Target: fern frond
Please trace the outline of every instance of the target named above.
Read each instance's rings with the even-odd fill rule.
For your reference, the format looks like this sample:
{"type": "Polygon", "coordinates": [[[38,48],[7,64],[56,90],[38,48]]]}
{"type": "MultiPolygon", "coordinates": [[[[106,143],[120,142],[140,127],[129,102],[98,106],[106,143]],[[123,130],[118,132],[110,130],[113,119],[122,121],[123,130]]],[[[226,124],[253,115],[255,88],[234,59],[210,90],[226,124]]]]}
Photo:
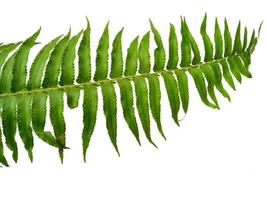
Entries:
{"type": "Polygon", "coordinates": [[[84,126],[82,134],[83,148],[83,157],[85,162],[86,160],[86,155],[87,149],[89,145],[91,137],[93,133],[96,121],[97,113],[98,98],[97,91],[97,86],[93,85],[91,86],[85,85],[84,87],[83,108],[83,120],[84,126]]]}
{"type": "Polygon", "coordinates": [[[77,83],[81,83],[90,81],[91,79],[91,63],[90,44],[90,34],[91,30],[90,25],[88,18],[86,18],[87,22],[87,26],[85,30],[83,31],[83,35],[78,51],[79,61],[79,65],[78,63],[79,70],[77,80],[76,78],[77,83]]]}
{"type": "Polygon", "coordinates": [[[189,106],[189,77],[193,80],[201,101],[207,106],[214,109],[219,109],[219,104],[216,94],[218,92],[230,101],[230,96],[224,85],[224,80],[235,91],[235,79],[241,84],[243,77],[252,78],[249,68],[251,61],[251,56],[259,40],[261,24],[257,33],[254,29],[249,40],[247,27],[243,29],[239,21],[234,37],[232,37],[226,18],[224,22],[224,28],[223,33],[216,17],[213,38],[211,39],[207,31],[207,15],[205,15],[200,28],[200,32],[204,46],[204,52],[202,56],[198,44],[190,30],[185,18],[181,16],[180,39],[176,31],[176,27],[170,23],[168,42],[168,56],[161,34],[151,20],[149,20],[150,30],[144,34],[140,41],[137,35],[130,44],[124,57],[123,48],[122,29],[111,39],[108,21],[101,36],[96,51],[95,73],[92,79],[91,48],[91,28],[88,18],[85,29],[72,36],[71,30],[65,35],[58,36],[41,48],[31,65],[28,61],[32,49],[37,43],[41,28],[25,41],[0,45],[0,105],[2,124],[0,131],[0,163],[4,166],[9,166],[4,151],[5,144],[12,153],[13,161],[18,162],[18,150],[16,138],[17,130],[31,161],[33,160],[33,151],[35,135],[44,142],[57,149],[62,163],[64,156],[64,150],[68,148],[66,142],[66,125],[64,115],[64,103],[66,98],[68,107],[72,109],[79,106],[80,94],[83,99],[83,129],[82,136],[83,158],[86,162],[87,152],[94,130],[97,118],[98,106],[98,88],[100,87],[103,99],[103,107],[108,135],[112,144],[119,156],[120,154],[117,139],[119,135],[117,131],[117,102],[119,98],[124,119],[134,137],[140,146],[140,128],[137,121],[139,117],[146,138],[153,146],[157,147],[151,135],[151,115],[156,124],[161,136],[166,140],[161,121],[161,98],[163,87],[166,90],[170,107],[171,115],[175,123],[180,126],[180,112],[187,113],[189,106]],[[48,114],[54,131],[45,130],[46,118],[48,114]],[[150,54],[152,41],[156,46],[152,60],[150,54]],[[121,94],[115,93],[117,86],[121,94]],[[78,58],[78,67],[74,65],[78,58]],[[164,87],[160,86],[162,78],[164,87]],[[138,117],[134,113],[137,109],[138,117]],[[47,105],[49,100],[49,110],[47,105]]]}

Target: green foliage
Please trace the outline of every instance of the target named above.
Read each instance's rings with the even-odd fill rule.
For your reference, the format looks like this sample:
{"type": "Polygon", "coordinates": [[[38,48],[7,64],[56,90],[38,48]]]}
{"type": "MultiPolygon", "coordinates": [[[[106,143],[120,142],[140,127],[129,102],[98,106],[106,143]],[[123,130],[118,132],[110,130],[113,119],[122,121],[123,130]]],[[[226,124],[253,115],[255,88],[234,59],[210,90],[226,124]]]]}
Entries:
{"type": "Polygon", "coordinates": [[[203,104],[213,109],[219,109],[219,103],[216,95],[219,93],[230,101],[230,96],[224,84],[227,83],[234,91],[236,87],[235,79],[241,83],[243,77],[252,78],[249,68],[251,61],[251,56],[258,42],[260,29],[257,34],[254,30],[249,39],[247,27],[242,30],[240,21],[233,38],[230,32],[227,20],[224,21],[224,29],[222,33],[217,17],[215,21],[214,40],[210,38],[207,29],[207,15],[205,15],[200,29],[205,54],[201,55],[198,44],[190,30],[185,18],[181,17],[180,40],[177,34],[175,26],[170,24],[168,43],[168,56],[165,50],[164,43],[159,31],[150,19],[150,30],[139,40],[138,36],[130,43],[124,58],[122,37],[123,28],[116,34],[110,46],[109,22],[105,27],[96,50],[95,73],[92,80],[91,53],[91,28],[88,18],[86,28],[73,36],[71,36],[71,30],[65,35],[60,35],[42,47],[30,65],[28,61],[32,49],[37,43],[37,39],[42,29],[40,29],[27,39],[21,42],[0,45],[0,106],[2,126],[0,130],[0,163],[4,166],[9,166],[4,152],[5,146],[10,150],[14,161],[18,161],[17,130],[31,161],[33,160],[33,152],[35,135],[44,142],[57,149],[62,163],[64,156],[64,150],[68,148],[66,142],[66,125],[64,115],[65,96],[69,108],[75,108],[79,106],[80,95],[82,99],[83,117],[82,145],[84,162],[86,160],[87,151],[94,131],[97,117],[99,98],[103,100],[103,112],[105,116],[107,132],[111,142],[117,153],[120,154],[117,139],[119,135],[117,131],[117,104],[121,104],[124,119],[137,142],[140,146],[140,128],[137,121],[137,112],[144,133],[147,139],[153,146],[157,147],[151,135],[151,116],[157,126],[160,135],[166,140],[161,121],[161,97],[163,88],[165,88],[169,102],[171,114],[175,123],[180,126],[179,120],[180,112],[187,113],[189,106],[189,78],[193,81],[200,98],[203,104]],[[54,131],[44,130],[48,114],[54,131]],[[155,46],[153,57],[151,59],[151,48],[153,42],[155,46]],[[99,88],[103,96],[99,97],[99,88]],[[76,67],[76,60],[78,58],[78,66],[76,67]],[[49,100],[49,109],[47,104],[49,100]]]}

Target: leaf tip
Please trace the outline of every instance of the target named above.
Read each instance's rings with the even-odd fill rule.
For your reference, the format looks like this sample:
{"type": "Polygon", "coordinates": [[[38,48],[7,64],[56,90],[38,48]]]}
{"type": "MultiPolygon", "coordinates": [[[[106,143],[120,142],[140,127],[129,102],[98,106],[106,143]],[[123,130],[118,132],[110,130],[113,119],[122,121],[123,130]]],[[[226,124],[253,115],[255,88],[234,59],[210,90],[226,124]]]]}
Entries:
{"type": "Polygon", "coordinates": [[[86,163],[86,153],[83,153],[83,162],[86,163]]]}
{"type": "Polygon", "coordinates": [[[108,29],[110,22],[110,20],[108,20],[106,24],[105,29],[108,29]]]}
{"type": "Polygon", "coordinates": [[[87,25],[89,25],[89,20],[88,16],[84,17],[86,18],[87,25]]]}
{"type": "Polygon", "coordinates": [[[117,146],[115,147],[118,157],[122,156],[121,155],[119,151],[117,146]]]}
{"type": "Polygon", "coordinates": [[[182,24],[184,23],[184,19],[183,16],[180,16],[181,25],[182,24]]]}
{"type": "Polygon", "coordinates": [[[124,30],[124,27],[122,27],[119,32],[120,37],[121,36],[124,30]]]}
{"type": "Polygon", "coordinates": [[[39,28],[36,33],[40,34],[39,33],[41,32],[42,28],[40,25],[39,28]]]}
{"type": "Polygon", "coordinates": [[[149,141],[154,147],[158,149],[158,147],[150,138],[149,141]]]}
{"type": "Polygon", "coordinates": [[[29,158],[31,163],[33,163],[33,155],[32,150],[29,150],[28,152],[28,156],[29,158]]]}
{"type": "Polygon", "coordinates": [[[264,21],[262,20],[259,26],[258,31],[258,37],[259,39],[260,35],[263,24],[264,21]]]}

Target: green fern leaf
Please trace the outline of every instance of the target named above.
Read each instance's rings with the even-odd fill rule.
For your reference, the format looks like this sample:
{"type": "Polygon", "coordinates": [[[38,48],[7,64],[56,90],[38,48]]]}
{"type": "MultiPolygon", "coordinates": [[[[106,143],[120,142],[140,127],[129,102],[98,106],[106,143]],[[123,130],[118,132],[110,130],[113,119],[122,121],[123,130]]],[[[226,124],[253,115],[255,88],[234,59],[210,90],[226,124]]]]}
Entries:
{"type": "Polygon", "coordinates": [[[252,76],[250,72],[247,67],[246,68],[242,61],[240,57],[236,55],[235,57],[234,55],[234,59],[237,67],[240,73],[248,78],[252,78],[252,76]]]}
{"type": "Polygon", "coordinates": [[[33,160],[32,150],[33,148],[33,136],[31,126],[31,96],[29,95],[24,95],[23,98],[20,98],[16,101],[18,101],[17,110],[17,118],[19,133],[22,140],[24,144],[25,148],[28,152],[28,155],[31,161],[33,160]]]}
{"type": "Polygon", "coordinates": [[[11,52],[18,47],[21,43],[21,42],[17,43],[12,43],[7,46],[4,50],[0,52],[0,69],[1,69],[5,61],[11,52]]]}
{"type": "MultiPolygon", "coordinates": [[[[62,59],[61,75],[59,85],[63,86],[66,85],[70,85],[74,83],[75,71],[74,67],[74,63],[76,55],[76,46],[80,37],[82,33],[82,31],[76,35],[71,38],[69,42],[64,51],[64,53],[62,59]]],[[[68,88],[64,91],[66,91],[67,99],[67,103],[70,109],[77,108],[79,99],[80,92],[79,88],[68,88]]]]}
{"type": "Polygon", "coordinates": [[[111,68],[110,77],[113,78],[117,78],[122,76],[123,68],[123,60],[122,43],[121,41],[122,37],[123,29],[121,29],[117,34],[113,42],[113,46],[111,56],[112,57],[111,64],[111,68]]]}
{"type": "Polygon", "coordinates": [[[230,70],[236,79],[240,84],[242,81],[242,77],[239,71],[236,63],[233,57],[231,57],[227,59],[227,61],[229,64],[229,66],[230,70]]]}
{"type": "Polygon", "coordinates": [[[80,88],[77,88],[73,87],[75,88],[69,87],[71,88],[66,88],[65,90],[67,97],[67,104],[70,109],[73,109],[78,107],[80,95],[80,88]]]}
{"type": "Polygon", "coordinates": [[[102,93],[103,99],[103,106],[104,112],[106,119],[106,125],[110,139],[114,147],[118,154],[119,155],[120,155],[117,144],[117,107],[115,89],[113,83],[109,82],[106,82],[101,84],[102,93]]]}
{"type": "Polygon", "coordinates": [[[46,69],[43,82],[42,83],[43,88],[56,87],[58,83],[58,78],[60,71],[62,63],[62,59],[64,52],[65,48],[66,48],[70,38],[71,30],[69,30],[68,34],[59,41],[51,53],[49,60],[46,66],[46,69]]]}
{"type": "Polygon", "coordinates": [[[62,36],[59,36],[57,37],[46,45],[40,50],[33,63],[30,70],[30,75],[29,80],[27,84],[27,89],[30,90],[38,88],[40,88],[43,74],[47,60],[50,54],[50,53],[55,47],[57,43],[62,36]]]}
{"type": "Polygon", "coordinates": [[[123,113],[124,118],[128,126],[132,132],[138,143],[139,143],[140,146],[141,144],[139,137],[139,132],[134,109],[133,104],[133,92],[130,80],[126,80],[119,80],[118,83],[120,90],[121,102],[123,113]]]}
{"type": "Polygon", "coordinates": [[[160,87],[160,83],[157,75],[152,75],[148,77],[149,93],[149,99],[150,109],[153,117],[157,125],[157,127],[160,133],[165,140],[166,140],[166,138],[163,132],[160,116],[161,104],[160,105],[161,96],[160,87]]]}
{"type": "Polygon", "coordinates": [[[138,35],[131,43],[128,49],[127,50],[127,54],[125,67],[124,76],[130,76],[135,75],[137,71],[138,59],[138,35]]]}
{"type": "Polygon", "coordinates": [[[179,57],[178,52],[178,42],[176,33],[175,28],[173,24],[170,24],[169,39],[169,57],[167,65],[167,70],[174,69],[176,69],[178,64],[179,57]]]}
{"type": "Polygon", "coordinates": [[[202,72],[197,68],[193,68],[189,70],[190,73],[193,78],[197,89],[201,99],[204,104],[212,108],[217,108],[217,106],[212,103],[208,100],[208,97],[206,87],[205,81],[202,72]]]}
{"type": "Polygon", "coordinates": [[[86,30],[83,31],[83,36],[78,50],[79,62],[79,73],[76,81],[79,83],[83,83],[88,81],[91,80],[91,63],[90,44],[90,32],[91,34],[90,24],[88,18],[86,18],[87,22],[87,26],[86,30]]]}
{"type": "Polygon", "coordinates": [[[109,56],[108,52],[109,46],[109,21],[106,25],[102,35],[99,41],[98,47],[97,47],[96,66],[96,70],[94,76],[94,81],[104,80],[107,76],[108,72],[108,60],[109,56]]]}
{"type": "Polygon", "coordinates": [[[248,34],[247,27],[245,27],[244,32],[243,43],[242,48],[242,52],[244,52],[246,50],[247,46],[248,38],[248,34]]]}
{"type": "Polygon", "coordinates": [[[256,37],[256,33],[254,29],[253,32],[252,32],[249,44],[246,50],[247,52],[251,52],[252,50],[252,48],[254,44],[256,37]]]}
{"type": "Polygon", "coordinates": [[[15,58],[17,53],[17,51],[11,55],[5,63],[2,70],[0,83],[0,93],[2,94],[11,92],[12,83],[13,75],[13,67],[15,62],[15,58]]]}
{"type": "Polygon", "coordinates": [[[213,101],[214,103],[217,107],[219,109],[218,101],[216,97],[214,88],[215,86],[215,76],[213,71],[210,66],[211,65],[205,64],[207,65],[202,65],[200,68],[200,69],[203,73],[208,83],[207,89],[208,91],[208,93],[210,97],[213,101]]]}
{"type": "Polygon", "coordinates": [[[4,154],[4,146],[2,140],[2,132],[0,128],[0,163],[5,166],[8,167],[9,165],[4,154]]]}
{"type": "Polygon", "coordinates": [[[98,103],[97,86],[93,85],[91,86],[85,86],[84,88],[83,107],[83,120],[84,126],[82,134],[82,138],[83,154],[84,161],[86,161],[86,155],[89,144],[92,136],[96,121],[97,111],[98,103]]]}
{"type": "Polygon", "coordinates": [[[12,151],[12,156],[14,161],[17,162],[18,158],[18,150],[17,143],[15,139],[16,135],[16,113],[17,115],[16,108],[17,102],[16,97],[12,96],[7,97],[3,98],[3,106],[2,119],[3,133],[6,139],[6,144],[8,148],[12,151]]]}
{"type": "Polygon", "coordinates": [[[82,33],[82,31],[80,31],[77,35],[73,36],[69,41],[69,42],[64,50],[63,56],[62,59],[61,75],[59,83],[61,86],[74,84],[73,83],[74,81],[75,72],[74,71],[74,61],[76,56],[76,52],[75,49],[79,39],[82,33]]]}
{"type": "Polygon", "coordinates": [[[197,44],[191,32],[190,31],[186,21],[184,17],[183,24],[184,22],[184,26],[186,37],[187,38],[193,52],[194,56],[192,60],[192,64],[195,65],[200,63],[201,61],[201,57],[199,49],[197,44]]]}
{"type": "Polygon", "coordinates": [[[222,67],[223,75],[223,76],[225,80],[228,84],[233,90],[237,90],[235,89],[235,85],[231,74],[229,69],[228,64],[226,60],[221,60],[220,63],[222,67]]]}
{"type": "Polygon", "coordinates": [[[242,50],[241,34],[241,22],[239,22],[236,32],[234,43],[232,55],[240,53],[242,50]]]}
{"type": "Polygon", "coordinates": [[[176,71],[175,73],[177,77],[178,82],[178,86],[181,100],[183,109],[183,110],[186,114],[188,110],[189,100],[189,96],[188,83],[188,79],[186,74],[184,70],[178,70],[180,71],[176,71]]]}
{"type": "Polygon", "coordinates": [[[206,31],[207,17],[206,13],[203,20],[203,21],[201,25],[201,27],[200,32],[203,40],[205,51],[205,56],[204,61],[207,62],[212,60],[213,58],[213,46],[211,41],[206,31]]]}
{"type": "Polygon", "coordinates": [[[17,44],[18,45],[22,43],[23,42],[19,42],[17,43],[13,43],[5,44],[1,44],[0,48],[0,52],[2,53],[11,48],[13,48],[11,47],[17,44]]]}
{"type": "Polygon", "coordinates": [[[158,31],[153,24],[151,20],[150,19],[150,24],[151,30],[154,35],[154,39],[156,43],[157,47],[154,51],[154,66],[153,70],[156,71],[162,71],[164,68],[166,58],[164,46],[160,35],[158,31]]]}
{"type": "Polygon", "coordinates": [[[214,59],[221,59],[223,54],[223,40],[221,31],[219,25],[217,18],[216,17],[215,24],[214,38],[215,46],[215,54],[214,59]]]}
{"type": "Polygon", "coordinates": [[[64,114],[63,116],[64,109],[64,105],[63,94],[64,94],[62,90],[58,90],[60,91],[51,91],[49,97],[50,103],[50,118],[52,126],[53,126],[55,137],[60,146],[59,151],[59,155],[62,163],[63,163],[64,151],[65,145],[66,147],[65,141],[66,143],[65,132],[66,128],[65,125],[64,114]]]}
{"type": "Polygon", "coordinates": [[[232,39],[231,34],[229,28],[227,19],[225,17],[224,26],[224,44],[225,46],[224,57],[229,57],[232,53],[232,39]]]}
{"type": "Polygon", "coordinates": [[[26,84],[27,70],[27,63],[29,54],[31,49],[35,44],[37,42],[35,42],[41,30],[41,28],[29,38],[22,43],[15,58],[15,61],[13,70],[14,76],[13,74],[12,88],[12,92],[16,92],[21,90],[25,88],[26,84]]]}
{"type": "Polygon", "coordinates": [[[150,32],[147,32],[143,37],[140,43],[139,49],[138,49],[139,67],[139,73],[142,74],[149,73],[150,71],[150,54],[149,52],[150,32]]]}
{"type": "Polygon", "coordinates": [[[183,69],[183,67],[187,67],[190,66],[191,62],[191,49],[190,44],[187,37],[185,26],[183,22],[183,20],[181,17],[181,33],[182,37],[181,46],[181,60],[180,65],[183,69]]]}
{"type": "Polygon", "coordinates": [[[148,92],[146,80],[142,77],[136,77],[132,80],[134,81],[136,97],[136,103],[139,116],[143,129],[147,138],[150,143],[156,147],[157,147],[155,143],[153,142],[151,138],[150,127],[149,105],[148,96],[148,92]]]}
{"type": "Polygon", "coordinates": [[[41,92],[34,94],[32,98],[32,125],[33,129],[38,137],[43,141],[48,144],[57,148],[60,148],[60,145],[56,138],[53,136],[51,132],[45,131],[44,130],[46,118],[46,113],[47,93],[41,92]]]}
{"type": "Polygon", "coordinates": [[[216,62],[211,64],[210,65],[214,73],[215,83],[215,85],[218,91],[226,98],[230,101],[231,101],[230,96],[226,90],[225,89],[222,83],[222,73],[220,67],[220,65],[216,62]]]}
{"type": "MultiPolygon", "coordinates": [[[[14,161],[17,162],[18,158],[18,151],[17,144],[15,139],[16,133],[16,103],[16,97],[14,96],[8,96],[4,98],[3,97],[1,104],[2,102],[2,118],[3,134],[4,134],[7,147],[12,151],[12,156],[14,161]]],[[[13,71],[13,67],[15,62],[15,58],[17,54],[17,52],[15,52],[6,62],[3,67],[1,79],[1,94],[11,92],[12,83],[13,71]]]]}
{"type": "Polygon", "coordinates": [[[179,126],[178,114],[180,107],[180,103],[179,92],[176,80],[171,72],[164,72],[163,71],[162,76],[164,80],[165,85],[167,93],[170,106],[172,115],[172,117],[175,123],[179,126]]]}

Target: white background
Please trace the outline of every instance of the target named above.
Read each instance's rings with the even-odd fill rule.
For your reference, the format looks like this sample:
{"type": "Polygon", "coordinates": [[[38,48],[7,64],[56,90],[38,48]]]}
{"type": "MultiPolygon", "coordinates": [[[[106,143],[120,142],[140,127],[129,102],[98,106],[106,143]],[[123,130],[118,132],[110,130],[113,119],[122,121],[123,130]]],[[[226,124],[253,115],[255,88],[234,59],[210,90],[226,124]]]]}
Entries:
{"type": "MultiPolygon", "coordinates": [[[[167,139],[167,143],[160,137],[153,121],[152,124],[152,136],[160,149],[156,149],[147,142],[140,126],[142,145],[141,149],[137,144],[123,119],[120,103],[118,101],[118,143],[122,157],[118,157],[110,142],[106,131],[102,108],[102,101],[99,102],[98,118],[95,131],[88,152],[87,163],[83,163],[81,149],[82,113],[81,107],[74,110],[66,109],[65,113],[67,126],[67,145],[72,148],[65,152],[64,166],[60,164],[57,151],[35,138],[34,161],[31,165],[21,141],[17,136],[20,152],[18,164],[10,162],[11,168],[0,168],[0,199],[8,200],[25,199],[29,200],[38,199],[42,200],[53,199],[82,199],[103,200],[108,199],[125,200],[147,199],[160,200],[194,200],[198,199],[213,200],[267,200],[267,142],[266,107],[267,97],[266,92],[267,78],[265,25],[259,44],[253,56],[251,68],[253,79],[243,79],[242,85],[237,84],[237,91],[233,92],[225,85],[232,97],[232,103],[228,102],[217,93],[221,109],[220,111],[208,108],[202,104],[191,80],[190,85],[190,101],[189,112],[181,123],[181,128],[177,127],[172,120],[165,90],[162,84],[162,121],[167,139]]],[[[0,24],[0,37],[2,42],[12,42],[25,39],[42,25],[42,32],[38,40],[44,44],[59,34],[66,33],[71,24],[74,33],[85,27],[85,15],[90,18],[92,30],[92,48],[95,49],[100,35],[106,22],[111,19],[110,28],[111,38],[123,25],[125,29],[123,39],[125,52],[127,46],[135,36],[144,34],[149,28],[148,19],[151,18],[161,33],[166,45],[170,22],[174,23],[179,33],[179,20],[180,14],[186,16],[190,26],[203,51],[199,30],[203,15],[208,12],[208,32],[213,36],[214,17],[218,16],[222,26],[224,16],[228,18],[232,31],[236,26],[239,19],[250,29],[257,28],[262,19],[267,20],[265,0],[223,0],[219,1],[211,0],[170,0],[158,1],[134,0],[130,1],[122,0],[102,0],[92,1],[86,0],[65,1],[48,0],[44,1],[22,0],[1,1],[0,24]]],[[[31,60],[40,47],[35,47],[31,60]]],[[[6,149],[7,156],[11,161],[11,153],[6,149]]],[[[52,128],[48,124],[47,129],[52,128]]]]}

